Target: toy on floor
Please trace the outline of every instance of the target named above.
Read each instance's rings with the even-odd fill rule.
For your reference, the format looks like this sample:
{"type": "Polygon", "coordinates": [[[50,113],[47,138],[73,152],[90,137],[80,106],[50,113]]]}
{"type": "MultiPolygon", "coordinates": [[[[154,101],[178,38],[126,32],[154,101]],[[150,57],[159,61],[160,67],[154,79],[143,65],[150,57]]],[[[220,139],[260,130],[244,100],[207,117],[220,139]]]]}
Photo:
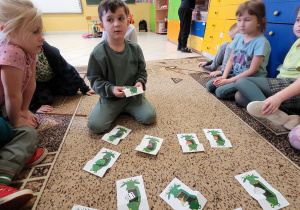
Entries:
{"type": "Polygon", "coordinates": [[[81,36],[86,39],[87,38],[92,38],[93,36],[93,34],[86,33],[81,36]]]}

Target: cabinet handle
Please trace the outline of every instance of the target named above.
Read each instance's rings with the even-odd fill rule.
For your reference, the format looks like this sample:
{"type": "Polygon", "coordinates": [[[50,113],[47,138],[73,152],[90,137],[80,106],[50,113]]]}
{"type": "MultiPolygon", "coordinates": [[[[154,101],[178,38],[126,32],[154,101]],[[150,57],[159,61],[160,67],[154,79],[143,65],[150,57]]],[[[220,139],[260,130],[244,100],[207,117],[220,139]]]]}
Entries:
{"type": "Polygon", "coordinates": [[[275,11],[273,14],[275,15],[273,16],[278,16],[279,15],[279,11],[275,11]]]}
{"type": "Polygon", "coordinates": [[[216,24],[212,24],[213,28],[215,25],[216,24]]]}
{"type": "Polygon", "coordinates": [[[210,38],[213,38],[213,36],[210,36],[210,38]]]}
{"type": "Polygon", "coordinates": [[[213,13],[218,14],[218,12],[216,11],[213,13]]]}
{"type": "Polygon", "coordinates": [[[272,32],[271,30],[269,33],[270,36],[273,36],[274,34],[273,30],[272,32]]]}
{"type": "Polygon", "coordinates": [[[206,49],[211,49],[208,47],[206,47],[206,49]]]}

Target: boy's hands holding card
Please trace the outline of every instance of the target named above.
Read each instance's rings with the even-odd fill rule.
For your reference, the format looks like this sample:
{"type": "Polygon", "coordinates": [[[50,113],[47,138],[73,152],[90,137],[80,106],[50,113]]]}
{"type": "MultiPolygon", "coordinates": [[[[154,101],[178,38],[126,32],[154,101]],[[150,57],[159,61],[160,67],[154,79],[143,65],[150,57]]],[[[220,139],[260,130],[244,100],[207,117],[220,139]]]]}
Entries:
{"type": "Polygon", "coordinates": [[[123,91],[125,88],[121,86],[115,86],[113,90],[113,94],[114,93],[116,97],[121,98],[125,97],[125,93],[123,91]]]}

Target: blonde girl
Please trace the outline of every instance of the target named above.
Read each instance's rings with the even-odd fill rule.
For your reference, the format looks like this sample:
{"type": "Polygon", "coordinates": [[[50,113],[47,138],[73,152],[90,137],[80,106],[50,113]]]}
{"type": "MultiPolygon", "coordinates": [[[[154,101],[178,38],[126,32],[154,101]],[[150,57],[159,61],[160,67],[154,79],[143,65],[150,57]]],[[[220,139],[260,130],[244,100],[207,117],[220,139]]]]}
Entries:
{"type": "Polygon", "coordinates": [[[37,131],[34,129],[37,125],[37,119],[32,113],[28,111],[28,107],[35,89],[35,78],[36,58],[41,49],[44,39],[42,35],[42,26],[41,12],[28,0],[1,0],[0,3],[0,109],[0,124],[0,201],[0,209],[13,209],[18,208],[26,203],[32,196],[32,190],[18,190],[8,186],[13,176],[21,171],[25,165],[34,165],[40,162],[45,157],[47,150],[41,148],[37,150],[37,131]],[[2,126],[6,123],[3,119],[7,119],[10,125],[2,126]],[[12,138],[3,138],[7,134],[12,138]],[[11,136],[12,132],[8,129],[13,129],[13,135],[11,136]]]}
{"type": "Polygon", "coordinates": [[[239,78],[252,76],[255,77],[263,77],[267,76],[266,68],[271,50],[268,40],[264,37],[263,33],[265,30],[266,25],[265,10],[265,6],[263,2],[258,0],[252,0],[241,4],[236,12],[237,21],[237,25],[239,32],[232,43],[231,48],[233,50],[227,63],[224,72],[222,76],[208,82],[206,85],[207,90],[211,92],[215,91],[217,98],[229,99],[233,99],[237,90],[234,86],[234,84],[239,78]],[[233,73],[229,74],[232,69],[233,73]]]}

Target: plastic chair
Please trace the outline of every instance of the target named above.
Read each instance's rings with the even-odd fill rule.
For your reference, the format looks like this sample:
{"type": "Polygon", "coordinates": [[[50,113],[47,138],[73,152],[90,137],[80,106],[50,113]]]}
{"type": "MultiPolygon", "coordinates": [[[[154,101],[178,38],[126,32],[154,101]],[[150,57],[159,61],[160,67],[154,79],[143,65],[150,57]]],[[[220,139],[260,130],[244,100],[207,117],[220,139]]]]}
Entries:
{"type": "Polygon", "coordinates": [[[86,16],[86,18],[88,29],[88,34],[91,27],[91,32],[93,32],[93,27],[92,29],[93,21],[93,20],[91,16],[86,16]]]}

